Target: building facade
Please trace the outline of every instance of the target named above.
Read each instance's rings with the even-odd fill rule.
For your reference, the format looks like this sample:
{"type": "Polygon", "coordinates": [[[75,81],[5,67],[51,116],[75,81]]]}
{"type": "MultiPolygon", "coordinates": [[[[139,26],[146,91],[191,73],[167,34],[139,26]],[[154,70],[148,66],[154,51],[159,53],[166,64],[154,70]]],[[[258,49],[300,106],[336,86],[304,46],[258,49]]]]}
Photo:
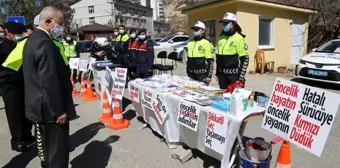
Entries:
{"type": "Polygon", "coordinates": [[[72,26],[71,24],[72,29],[76,29],[86,25],[97,23],[108,26],[113,27],[123,24],[128,28],[145,28],[148,30],[148,34],[154,34],[153,17],[153,12],[152,8],[127,1],[119,0],[95,0],[97,1],[89,0],[83,0],[71,6],[74,11],[74,16],[72,26]]]}
{"type": "Polygon", "coordinates": [[[144,6],[149,7],[153,9],[153,20],[162,21],[166,20],[165,19],[164,12],[164,5],[162,1],[160,0],[140,0],[140,4],[144,6]]]}

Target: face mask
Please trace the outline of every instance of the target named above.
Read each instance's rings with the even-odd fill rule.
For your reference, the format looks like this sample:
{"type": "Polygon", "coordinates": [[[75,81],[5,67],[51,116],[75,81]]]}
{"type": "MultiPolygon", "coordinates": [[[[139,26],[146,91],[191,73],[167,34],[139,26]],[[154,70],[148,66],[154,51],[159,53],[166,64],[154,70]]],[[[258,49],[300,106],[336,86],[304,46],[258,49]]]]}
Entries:
{"type": "Polygon", "coordinates": [[[64,27],[59,25],[55,24],[55,26],[52,30],[51,28],[51,33],[50,33],[52,37],[52,38],[56,38],[64,34],[64,27]]]}
{"type": "Polygon", "coordinates": [[[4,32],[0,32],[0,38],[4,38],[5,37],[5,33],[4,32]]]}
{"type": "Polygon", "coordinates": [[[119,30],[119,33],[122,34],[126,31],[123,30],[119,30]]]}
{"type": "Polygon", "coordinates": [[[65,38],[69,41],[71,41],[71,37],[69,37],[65,38]]]}
{"type": "Polygon", "coordinates": [[[223,27],[223,31],[227,33],[231,30],[232,26],[231,28],[231,23],[228,24],[223,27]]]}
{"type": "Polygon", "coordinates": [[[199,30],[195,30],[193,33],[194,38],[195,37],[199,37],[201,34],[199,30]]]}
{"type": "Polygon", "coordinates": [[[118,34],[118,32],[114,32],[114,35],[117,36],[118,34]]]}
{"type": "Polygon", "coordinates": [[[15,35],[14,39],[12,40],[16,42],[18,42],[21,38],[22,40],[22,36],[20,35],[15,35]]]}
{"type": "Polygon", "coordinates": [[[136,34],[131,34],[130,37],[132,38],[136,38],[136,34]]]}
{"type": "Polygon", "coordinates": [[[144,40],[146,37],[146,35],[139,35],[138,38],[142,40],[144,40]]]}

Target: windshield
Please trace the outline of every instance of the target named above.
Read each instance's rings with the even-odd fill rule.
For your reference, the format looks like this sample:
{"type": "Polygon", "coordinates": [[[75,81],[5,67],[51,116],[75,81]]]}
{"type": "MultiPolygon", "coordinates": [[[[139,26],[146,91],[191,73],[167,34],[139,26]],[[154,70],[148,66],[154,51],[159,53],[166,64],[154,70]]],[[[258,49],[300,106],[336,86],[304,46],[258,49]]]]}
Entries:
{"type": "Polygon", "coordinates": [[[167,42],[175,36],[168,36],[163,38],[158,42],[167,42]]]}
{"type": "Polygon", "coordinates": [[[330,53],[340,53],[340,41],[331,41],[327,42],[327,43],[323,45],[314,52],[330,53]]]}

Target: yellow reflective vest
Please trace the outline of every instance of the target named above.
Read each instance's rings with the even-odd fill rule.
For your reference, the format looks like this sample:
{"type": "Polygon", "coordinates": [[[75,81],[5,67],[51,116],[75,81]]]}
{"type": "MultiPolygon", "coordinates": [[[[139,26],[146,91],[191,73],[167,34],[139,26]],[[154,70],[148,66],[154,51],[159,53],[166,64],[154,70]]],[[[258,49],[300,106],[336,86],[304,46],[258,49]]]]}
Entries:
{"type": "Polygon", "coordinates": [[[246,39],[243,36],[236,32],[236,33],[230,36],[227,36],[223,34],[220,36],[217,42],[216,50],[216,54],[217,64],[219,69],[235,69],[239,68],[240,64],[239,57],[246,56],[248,56],[248,47],[246,39]]]}
{"type": "Polygon", "coordinates": [[[203,39],[199,40],[190,40],[187,46],[188,51],[187,54],[188,59],[187,62],[187,69],[190,70],[188,71],[193,70],[194,73],[205,73],[207,68],[207,60],[212,60],[213,58],[212,47],[211,43],[207,40],[206,39],[203,39]]]}
{"type": "Polygon", "coordinates": [[[73,41],[73,44],[68,44],[67,42],[63,42],[63,43],[65,50],[64,52],[67,57],[76,57],[77,55],[76,48],[77,42],[75,41],[73,41]]]}
{"type": "MultiPolygon", "coordinates": [[[[11,69],[15,71],[18,71],[22,65],[22,61],[23,51],[24,46],[27,40],[27,38],[20,41],[18,42],[16,47],[9,55],[6,60],[2,65],[4,67],[11,69]]],[[[64,61],[66,65],[68,65],[68,61],[64,53],[63,52],[63,47],[59,41],[53,40],[54,44],[59,48],[64,61]]]]}

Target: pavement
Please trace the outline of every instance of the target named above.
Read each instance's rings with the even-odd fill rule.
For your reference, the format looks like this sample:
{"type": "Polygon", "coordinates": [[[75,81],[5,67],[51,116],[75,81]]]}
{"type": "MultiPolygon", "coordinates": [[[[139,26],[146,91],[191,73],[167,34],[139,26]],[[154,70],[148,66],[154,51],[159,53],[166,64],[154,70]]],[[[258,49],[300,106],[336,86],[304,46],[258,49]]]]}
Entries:
{"type": "MultiPolygon", "coordinates": [[[[70,131],[71,144],[76,147],[70,154],[70,167],[77,168],[181,168],[218,167],[218,162],[210,158],[199,152],[195,152],[195,158],[191,159],[187,163],[183,164],[171,157],[171,151],[164,142],[161,142],[160,138],[148,128],[140,130],[139,129],[143,124],[135,116],[133,111],[129,111],[128,118],[132,120],[129,128],[123,130],[115,131],[105,128],[105,126],[97,122],[102,111],[97,101],[93,102],[86,102],[82,99],[74,98],[76,109],[80,118],[71,122],[70,131]]],[[[338,115],[335,119],[321,158],[319,158],[308,152],[291,144],[292,167],[301,168],[331,168],[339,167],[340,163],[339,157],[340,155],[339,145],[340,137],[340,118],[338,115]]],[[[0,167],[7,168],[39,168],[40,162],[36,155],[34,146],[31,147],[32,152],[23,154],[17,153],[10,150],[10,136],[6,119],[3,101],[0,100],[0,167]]],[[[269,95],[271,92],[275,78],[279,77],[287,79],[293,79],[292,75],[272,74],[267,74],[263,75],[247,75],[247,87],[250,87],[269,95]]],[[[245,132],[245,136],[252,137],[261,136],[267,139],[268,141],[273,139],[275,135],[261,128],[262,119],[256,119],[249,122],[245,132]]],[[[317,87],[321,87],[336,93],[340,93],[338,85],[323,84],[312,82],[306,83],[317,87]]],[[[185,66],[180,63],[173,74],[185,76],[185,66]]],[[[271,167],[274,167],[280,145],[275,145],[272,152],[273,156],[271,167]]],[[[213,80],[212,85],[217,86],[217,82],[213,80]]],[[[130,104],[127,109],[131,108],[130,104]]]]}

